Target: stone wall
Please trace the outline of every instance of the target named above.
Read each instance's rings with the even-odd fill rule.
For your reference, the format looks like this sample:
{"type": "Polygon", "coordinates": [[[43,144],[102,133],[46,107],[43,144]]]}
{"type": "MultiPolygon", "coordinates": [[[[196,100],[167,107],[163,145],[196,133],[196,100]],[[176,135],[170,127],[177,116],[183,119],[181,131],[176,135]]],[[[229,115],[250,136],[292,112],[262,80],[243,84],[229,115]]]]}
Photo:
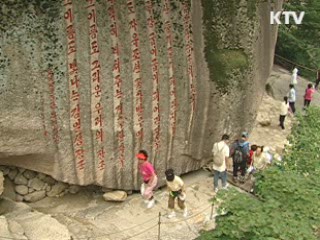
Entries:
{"type": "Polygon", "coordinates": [[[47,174],[60,181],[81,185],[97,185],[115,189],[138,189],[140,180],[134,155],[141,148],[147,149],[161,179],[166,168],[173,167],[178,174],[198,169],[210,158],[212,144],[225,132],[235,136],[242,130],[250,130],[272,64],[277,28],[269,25],[268,15],[271,8],[280,9],[281,3],[246,1],[198,0],[107,0],[77,1],[67,0],[59,1],[39,0],[25,1],[11,0],[1,4],[0,25],[2,40],[0,44],[0,98],[2,109],[0,116],[0,164],[21,167],[47,174]]]}
{"type": "Polygon", "coordinates": [[[35,202],[42,199],[46,197],[60,197],[67,193],[76,194],[80,189],[80,187],[76,185],[71,185],[61,182],[54,180],[51,176],[41,173],[16,167],[12,167],[0,166],[1,171],[2,181],[10,181],[10,184],[4,184],[4,186],[11,186],[7,189],[5,189],[7,195],[19,202],[23,201],[28,202],[35,202]]]}

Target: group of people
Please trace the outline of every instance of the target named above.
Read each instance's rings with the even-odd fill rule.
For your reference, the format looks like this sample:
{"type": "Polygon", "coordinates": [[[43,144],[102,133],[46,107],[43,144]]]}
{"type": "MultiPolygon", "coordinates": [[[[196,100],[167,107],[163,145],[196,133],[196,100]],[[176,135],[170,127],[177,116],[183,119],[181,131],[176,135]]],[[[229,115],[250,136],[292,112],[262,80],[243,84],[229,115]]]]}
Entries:
{"type": "MultiPolygon", "coordinates": [[[[142,177],[143,181],[140,191],[145,201],[147,208],[152,208],[155,204],[154,191],[156,187],[158,182],[158,178],[155,170],[152,164],[148,160],[148,153],[144,150],[140,150],[136,157],[139,162],[139,171],[142,177]]],[[[188,216],[188,210],[185,204],[186,194],[185,186],[183,181],[180,177],[175,174],[173,169],[167,169],[165,172],[167,186],[169,198],[168,196],[168,208],[170,211],[167,218],[172,218],[176,216],[175,209],[175,201],[177,200],[179,208],[183,211],[183,216],[186,217],[188,216]]]]}
{"type": "Polygon", "coordinates": [[[228,187],[227,178],[227,170],[228,162],[231,157],[233,165],[232,171],[233,173],[233,180],[235,183],[239,182],[244,183],[246,179],[254,173],[262,170],[270,163],[271,159],[269,154],[265,151],[263,146],[252,145],[251,148],[248,139],[248,133],[242,131],[241,138],[237,140],[229,146],[230,142],[229,135],[225,134],[222,136],[221,140],[213,145],[212,151],[213,155],[214,187],[214,191],[218,193],[219,187],[219,179],[221,179],[222,184],[222,189],[226,189],[228,187]]]}
{"type": "MultiPolygon", "coordinates": [[[[248,140],[248,132],[243,132],[240,139],[236,141],[229,147],[229,135],[224,134],[219,142],[215,143],[212,150],[213,156],[214,184],[214,191],[218,192],[218,182],[220,178],[222,181],[222,188],[226,189],[228,185],[227,182],[227,172],[228,158],[232,156],[233,164],[233,179],[236,183],[239,180],[244,183],[246,175],[252,174],[256,171],[263,169],[266,165],[266,158],[263,151],[263,146],[252,145],[251,149],[248,140]],[[238,172],[240,172],[240,176],[238,178],[238,172]]],[[[147,208],[152,208],[155,204],[154,191],[158,182],[158,176],[152,164],[148,160],[148,153],[144,150],[140,150],[136,156],[139,162],[139,171],[143,180],[140,191],[145,201],[147,208]]],[[[165,171],[166,182],[168,191],[168,207],[169,211],[168,218],[172,218],[176,216],[175,207],[175,202],[177,201],[179,207],[183,212],[184,217],[188,217],[188,210],[185,203],[186,195],[185,185],[182,179],[174,173],[174,169],[169,169],[165,171]]]]}
{"type": "MultiPolygon", "coordinates": [[[[233,182],[237,182],[244,183],[247,178],[256,172],[264,169],[271,161],[270,155],[265,151],[263,146],[254,145],[250,146],[247,132],[242,132],[241,138],[232,143],[229,148],[230,140],[229,135],[225,134],[222,136],[221,141],[215,143],[212,148],[213,158],[213,164],[214,178],[213,183],[215,192],[218,192],[219,186],[218,182],[221,178],[222,185],[222,189],[228,188],[227,178],[227,174],[229,159],[232,159],[233,182]]],[[[140,150],[136,156],[139,162],[139,171],[143,180],[141,187],[141,194],[145,201],[147,208],[152,208],[155,204],[154,191],[158,183],[158,177],[153,166],[148,160],[148,153],[144,150],[140,150]]],[[[183,216],[186,217],[188,212],[185,202],[186,194],[185,186],[183,180],[175,174],[173,169],[167,169],[165,173],[168,192],[168,205],[169,211],[168,218],[176,217],[175,208],[175,201],[177,200],[179,208],[183,210],[183,216]]],[[[280,111],[279,126],[285,130],[284,123],[285,119],[289,112],[294,114],[296,110],[295,106],[296,98],[296,93],[295,86],[297,84],[298,68],[293,68],[291,83],[289,86],[289,92],[283,99],[280,111]]],[[[315,88],[311,83],[306,87],[304,98],[304,108],[309,107],[314,93],[320,82],[320,71],[319,69],[315,88]]]]}
{"type": "MultiPolygon", "coordinates": [[[[292,74],[291,82],[289,86],[289,90],[287,96],[284,96],[282,103],[281,102],[279,121],[279,126],[283,129],[285,129],[284,123],[285,119],[288,114],[295,114],[296,110],[295,104],[296,102],[296,93],[295,86],[298,84],[297,79],[298,69],[294,67],[292,74]]],[[[304,110],[308,108],[313,98],[313,95],[318,87],[318,86],[320,82],[320,69],[317,73],[316,85],[314,86],[310,83],[308,84],[306,90],[305,88],[304,101],[304,106],[303,108],[304,110]]]]}

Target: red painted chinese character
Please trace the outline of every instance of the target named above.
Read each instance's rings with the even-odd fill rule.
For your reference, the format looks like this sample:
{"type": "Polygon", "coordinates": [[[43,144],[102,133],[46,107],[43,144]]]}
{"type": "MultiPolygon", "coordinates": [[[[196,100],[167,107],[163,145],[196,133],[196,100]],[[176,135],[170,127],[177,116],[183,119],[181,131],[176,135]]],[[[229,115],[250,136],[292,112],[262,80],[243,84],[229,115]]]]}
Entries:
{"type": "Polygon", "coordinates": [[[132,19],[129,23],[130,28],[133,29],[135,30],[133,31],[137,31],[137,24],[138,26],[136,19],[132,19]]]}

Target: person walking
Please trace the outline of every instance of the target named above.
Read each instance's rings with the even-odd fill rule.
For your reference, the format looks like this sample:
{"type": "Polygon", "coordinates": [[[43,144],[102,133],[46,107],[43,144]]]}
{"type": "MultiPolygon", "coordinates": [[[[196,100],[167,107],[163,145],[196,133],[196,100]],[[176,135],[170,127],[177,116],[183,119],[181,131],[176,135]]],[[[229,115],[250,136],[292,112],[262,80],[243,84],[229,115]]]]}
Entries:
{"type": "Polygon", "coordinates": [[[305,89],[304,102],[304,109],[306,109],[310,105],[313,95],[315,91],[315,89],[314,89],[312,84],[310,83],[309,83],[306,90],[305,89]]]}
{"type": "Polygon", "coordinates": [[[246,166],[250,153],[250,145],[248,141],[248,133],[246,132],[242,132],[241,137],[241,139],[236,141],[232,146],[231,149],[231,154],[233,161],[233,180],[235,183],[239,180],[238,175],[238,171],[240,168],[241,175],[240,182],[244,184],[246,171],[246,166]]]}
{"type": "Polygon", "coordinates": [[[143,182],[141,186],[141,193],[144,199],[145,199],[145,203],[147,204],[147,208],[151,208],[154,206],[155,202],[154,195],[153,197],[153,192],[157,185],[158,178],[156,174],[155,170],[153,166],[149,161],[148,163],[148,153],[144,150],[140,150],[136,156],[139,162],[138,163],[139,171],[143,179],[143,182]]]}
{"type": "Polygon", "coordinates": [[[290,108],[292,113],[294,114],[296,110],[295,107],[296,96],[296,92],[293,84],[290,84],[289,87],[290,89],[288,93],[288,100],[290,108]]]}
{"type": "Polygon", "coordinates": [[[218,182],[220,178],[222,182],[222,188],[226,189],[227,187],[227,162],[229,155],[230,152],[228,144],[229,142],[229,135],[225,134],[221,137],[221,141],[214,144],[213,147],[212,151],[213,155],[213,160],[214,180],[214,191],[218,193],[218,182]]]}
{"type": "Polygon", "coordinates": [[[168,207],[170,211],[169,215],[168,213],[168,218],[172,218],[176,216],[175,210],[175,201],[177,198],[179,208],[183,210],[183,216],[187,218],[188,212],[187,208],[185,204],[186,194],[185,186],[183,180],[178,176],[174,174],[174,170],[173,169],[169,169],[165,171],[166,181],[169,194],[168,203],[168,207]]]}
{"type": "Polygon", "coordinates": [[[295,67],[292,72],[291,80],[291,84],[296,85],[297,85],[298,81],[297,83],[298,69],[295,67]]]}
{"type": "Polygon", "coordinates": [[[279,121],[279,125],[283,130],[285,129],[284,124],[285,119],[288,114],[288,111],[290,107],[289,106],[288,97],[286,96],[284,96],[283,101],[281,104],[280,111],[279,121]]]}

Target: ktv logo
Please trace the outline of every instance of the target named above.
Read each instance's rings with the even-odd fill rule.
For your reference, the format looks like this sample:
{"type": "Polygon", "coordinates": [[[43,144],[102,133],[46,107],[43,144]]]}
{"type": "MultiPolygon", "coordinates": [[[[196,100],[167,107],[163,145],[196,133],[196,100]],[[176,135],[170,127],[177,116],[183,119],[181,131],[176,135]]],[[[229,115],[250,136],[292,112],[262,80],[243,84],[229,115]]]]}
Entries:
{"type": "Polygon", "coordinates": [[[284,24],[301,24],[305,15],[305,13],[306,12],[302,11],[298,14],[296,12],[292,11],[280,11],[276,12],[272,11],[270,13],[270,24],[274,25],[275,24],[283,24],[280,19],[283,14],[284,18],[284,24]]]}

